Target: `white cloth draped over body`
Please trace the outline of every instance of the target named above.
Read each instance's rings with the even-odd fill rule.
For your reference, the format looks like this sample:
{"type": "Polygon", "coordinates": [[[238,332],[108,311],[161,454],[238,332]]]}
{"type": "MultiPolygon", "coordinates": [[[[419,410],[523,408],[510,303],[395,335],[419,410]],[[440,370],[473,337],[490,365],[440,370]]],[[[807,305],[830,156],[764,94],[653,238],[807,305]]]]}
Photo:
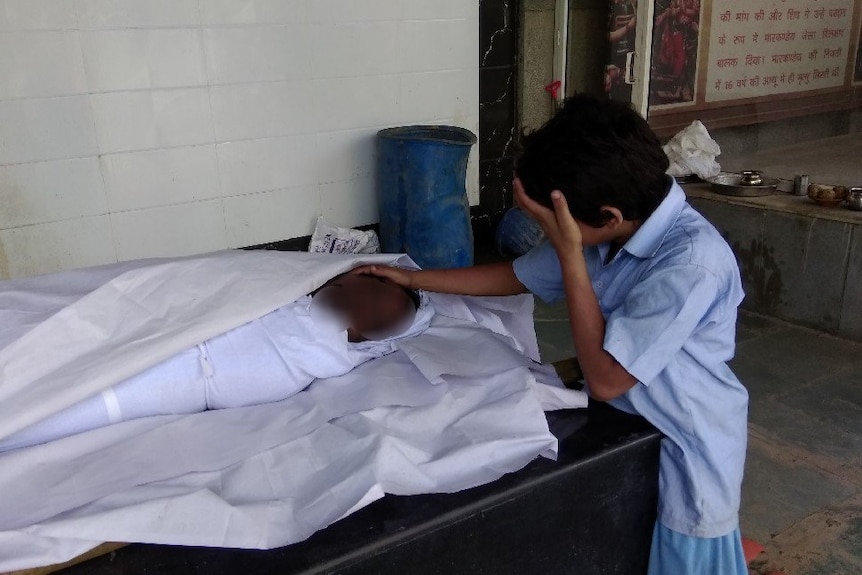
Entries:
{"type": "MultiPolygon", "coordinates": [[[[65,561],[107,540],[270,549],[300,540],[388,493],[403,495],[461,490],[488,482],[520,468],[538,455],[554,457],[557,442],[548,430],[543,410],[585,406],[586,396],[563,388],[551,369],[534,364],[538,351],[532,324],[532,297],[468,298],[428,294],[436,312],[427,330],[415,337],[392,341],[394,352],[365,363],[345,375],[315,380],[310,387],[281,401],[245,407],[137,418],[0,455],[0,572],[65,561]]],[[[194,353],[198,345],[302,299],[327,280],[362,263],[414,264],[405,256],[341,256],[263,251],[233,251],[186,258],[137,261],[0,283],[0,442],[186,351],[194,353]]]]}

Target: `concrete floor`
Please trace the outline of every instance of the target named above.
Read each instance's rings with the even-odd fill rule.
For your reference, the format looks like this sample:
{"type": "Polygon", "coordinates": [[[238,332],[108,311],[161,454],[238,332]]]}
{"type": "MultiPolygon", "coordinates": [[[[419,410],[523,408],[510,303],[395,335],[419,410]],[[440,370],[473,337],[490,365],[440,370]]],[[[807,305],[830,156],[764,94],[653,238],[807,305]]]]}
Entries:
{"type": "MultiPolygon", "coordinates": [[[[741,311],[737,337],[737,355],[731,366],[750,392],[749,443],[741,513],[742,535],[763,544],[767,550],[751,563],[751,574],[762,575],[780,570],[787,575],[862,575],[862,344],[843,340],[762,316],[741,311]]],[[[538,302],[534,321],[545,363],[573,356],[573,350],[564,304],[549,306],[538,302]]]]}

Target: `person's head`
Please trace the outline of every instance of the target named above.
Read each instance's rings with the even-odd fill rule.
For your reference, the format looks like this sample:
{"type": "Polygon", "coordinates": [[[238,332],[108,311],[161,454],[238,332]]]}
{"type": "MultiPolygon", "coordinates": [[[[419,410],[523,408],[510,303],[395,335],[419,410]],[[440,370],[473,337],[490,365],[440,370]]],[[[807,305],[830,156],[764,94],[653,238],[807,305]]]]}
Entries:
{"type": "Polygon", "coordinates": [[[623,220],[640,222],[648,218],[665,197],[669,188],[666,173],[669,162],[657,137],[642,117],[625,103],[583,95],[566,99],[562,108],[543,127],[522,136],[519,155],[515,164],[515,172],[528,196],[539,203],[552,209],[551,193],[558,189],[564,194],[571,212],[582,228],[602,228],[623,220]]]}
{"type": "Polygon", "coordinates": [[[406,289],[384,278],[370,275],[350,274],[342,274],[331,279],[313,294],[315,298],[321,296],[325,305],[341,316],[348,327],[348,334],[350,341],[359,341],[371,339],[380,339],[397,331],[413,318],[420,304],[419,296],[411,290],[406,289]]]}

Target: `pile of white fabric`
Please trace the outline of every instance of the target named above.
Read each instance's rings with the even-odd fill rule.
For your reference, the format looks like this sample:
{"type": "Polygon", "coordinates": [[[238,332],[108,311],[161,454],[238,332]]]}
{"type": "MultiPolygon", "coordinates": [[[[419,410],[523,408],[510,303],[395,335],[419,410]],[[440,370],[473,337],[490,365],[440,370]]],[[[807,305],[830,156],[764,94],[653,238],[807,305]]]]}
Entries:
{"type": "MultiPolygon", "coordinates": [[[[318,380],[306,390],[282,402],[193,414],[145,417],[0,455],[0,572],[65,561],[107,540],[187,545],[270,548],[298,541],[390,492],[399,495],[456,491],[485,483],[522,467],[538,455],[554,456],[557,442],[548,430],[543,410],[585,406],[586,396],[563,388],[551,369],[538,366],[531,297],[464,298],[431,294],[438,314],[425,334],[400,342],[398,352],[365,364],[345,376],[318,380]]],[[[412,263],[399,256],[341,256],[272,252],[226,252],[191,258],[134,262],[0,283],[0,438],[8,436],[181,351],[270,312],[314,290],[328,279],[362,263],[412,263]]]]}

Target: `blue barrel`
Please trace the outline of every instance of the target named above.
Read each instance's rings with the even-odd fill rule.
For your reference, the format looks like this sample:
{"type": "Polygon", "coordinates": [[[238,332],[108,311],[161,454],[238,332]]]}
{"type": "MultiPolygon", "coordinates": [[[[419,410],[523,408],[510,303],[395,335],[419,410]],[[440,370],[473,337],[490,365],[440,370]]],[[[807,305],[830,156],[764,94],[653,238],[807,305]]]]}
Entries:
{"type": "Polygon", "coordinates": [[[513,207],[506,212],[498,225],[495,237],[495,245],[499,254],[505,256],[520,256],[528,252],[545,239],[545,234],[539,224],[517,207],[513,207]]]}
{"type": "Polygon", "coordinates": [[[466,171],[469,152],[477,137],[471,131],[457,127],[419,125],[386,129],[378,132],[378,163],[380,218],[380,238],[382,251],[388,253],[407,253],[424,269],[435,269],[471,266],[473,262],[473,240],[466,189],[466,171]]]}

